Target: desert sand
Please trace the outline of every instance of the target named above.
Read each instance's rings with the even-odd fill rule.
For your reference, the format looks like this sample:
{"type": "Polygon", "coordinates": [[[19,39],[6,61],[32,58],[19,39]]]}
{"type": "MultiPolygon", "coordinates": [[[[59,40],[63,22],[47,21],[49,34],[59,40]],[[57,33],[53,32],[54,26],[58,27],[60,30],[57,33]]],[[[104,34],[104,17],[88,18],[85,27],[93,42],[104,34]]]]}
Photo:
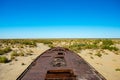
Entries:
{"type": "Polygon", "coordinates": [[[6,64],[0,63],[0,80],[16,80],[16,79],[28,66],[34,59],[46,50],[50,48],[46,45],[44,45],[41,43],[36,45],[38,46],[35,48],[30,49],[34,52],[32,54],[34,55],[28,56],[21,57],[21,56],[16,58],[17,60],[16,62],[15,60],[9,63],[4,63],[6,64]],[[24,65],[21,64],[24,63],[24,65]]]}
{"type": "Polygon", "coordinates": [[[80,50],[82,51],[78,54],[83,58],[91,65],[101,74],[108,80],[120,80],[120,71],[116,71],[115,69],[120,68],[120,55],[117,55],[112,52],[111,52],[107,50],[106,49],[104,54],[103,52],[103,55],[100,57],[94,55],[96,52],[96,50],[80,50]],[[94,53],[92,55],[88,53],[94,53]],[[105,54],[106,53],[108,54],[105,54]]]}

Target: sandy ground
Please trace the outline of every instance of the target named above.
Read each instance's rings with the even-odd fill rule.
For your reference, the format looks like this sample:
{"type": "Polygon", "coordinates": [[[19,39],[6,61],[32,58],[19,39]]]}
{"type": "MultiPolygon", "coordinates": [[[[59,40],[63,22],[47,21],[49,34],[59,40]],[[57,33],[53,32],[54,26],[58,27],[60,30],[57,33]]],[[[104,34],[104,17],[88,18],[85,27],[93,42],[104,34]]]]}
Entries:
{"type": "Polygon", "coordinates": [[[80,50],[82,51],[78,54],[83,58],[91,65],[101,74],[108,80],[120,80],[120,71],[116,71],[115,69],[119,68],[120,70],[120,55],[117,55],[112,52],[108,51],[109,50],[105,50],[105,53],[100,53],[103,55],[100,57],[93,55],[98,52],[95,50],[80,50]],[[91,53],[93,54],[88,54],[91,53]],[[109,54],[104,54],[107,53],[109,54]],[[94,58],[91,58],[92,57],[94,58]]]}
{"type": "MultiPolygon", "coordinates": [[[[87,49],[85,50],[81,50],[80,53],[77,53],[83,58],[91,65],[101,74],[108,80],[120,80],[120,71],[116,71],[115,69],[119,68],[120,70],[120,55],[117,55],[110,51],[106,50],[103,51],[103,54],[101,51],[102,56],[100,57],[94,55],[100,50],[87,49]]],[[[33,55],[25,57],[17,57],[17,60],[19,61],[13,61],[9,63],[3,64],[0,63],[0,80],[15,80],[27,67],[36,57],[46,50],[50,48],[49,47],[40,43],[39,45],[38,43],[36,48],[32,48],[31,50],[33,51],[33,55]],[[22,65],[23,62],[26,65],[22,65]]]]}
{"type": "Polygon", "coordinates": [[[38,43],[40,44],[37,44],[37,48],[34,48],[30,49],[34,52],[32,54],[34,55],[23,57],[19,57],[15,58],[18,60],[16,62],[15,60],[9,63],[4,64],[0,63],[0,80],[16,80],[16,79],[28,66],[36,57],[46,50],[50,48],[49,47],[45,45],[42,44],[42,43],[38,43]],[[23,62],[25,65],[22,65],[23,62]]]}

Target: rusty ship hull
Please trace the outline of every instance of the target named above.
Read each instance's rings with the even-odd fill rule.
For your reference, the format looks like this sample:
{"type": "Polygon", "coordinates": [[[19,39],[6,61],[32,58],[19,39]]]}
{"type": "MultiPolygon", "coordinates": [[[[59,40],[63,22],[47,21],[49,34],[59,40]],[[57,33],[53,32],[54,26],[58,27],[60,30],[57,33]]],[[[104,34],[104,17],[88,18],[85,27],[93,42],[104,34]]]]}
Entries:
{"type": "Polygon", "coordinates": [[[60,47],[56,47],[51,49],[50,49],[46,51],[36,58],[28,67],[17,79],[18,80],[107,80],[99,73],[88,63],[82,58],[78,55],[72,51],[69,50],[65,48],[60,47]]]}

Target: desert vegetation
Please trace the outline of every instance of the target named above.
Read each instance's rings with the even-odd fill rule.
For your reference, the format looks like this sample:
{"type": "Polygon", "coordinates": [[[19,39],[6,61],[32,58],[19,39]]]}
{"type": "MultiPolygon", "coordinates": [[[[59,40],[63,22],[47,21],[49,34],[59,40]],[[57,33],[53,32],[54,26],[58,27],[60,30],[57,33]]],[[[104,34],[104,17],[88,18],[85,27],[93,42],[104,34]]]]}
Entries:
{"type": "Polygon", "coordinates": [[[119,53],[119,48],[114,45],[119,43],[119,40],[115,41],[110,39],[91,39],[93,40],[89,39],[63,39],[59,40],[55,39],[57,40],[48,40],[50,41],[49,44],[50,47],[54,47],[59,46],[63,47],[68,48],[76,52],[78,52],[82,49],[83,50],[87,49],[91,49],[98,50],[98,49],[105,50],[109,50],[115,52],[116,51],[117,52],[118,51],[119,53]]]}
{"type": "Polygon", "coordinates": [[[8,62],[8,58],[7,58],[4,56],[0,56],[0,63],[7,63],[8,62]]]}
{"type": "Polygon", "coordinates": [[[103,55],[99,52],[95,54],[96,56],[101,57],[103,55]]]}
{"type": "Polygon", "coordinates": [[[16,57],[20,56],[24,56],[31,55],[32,51],[31,48],[35,48],[36,46],[36,44],[34,40],[26,40],[22,39],[24,40],[14,39],[16,40],[12,39],[8,39],[10,40],[0,40],[0,56],[1,60],[0,63],[4,63],[9,62],[7,60],[11,61],[15,59],[16,57]]]}
{"type": "MultiPolygon", "coordinates": [[[[59,46],[62,47],[67,48],[73,51],[82,57],[96,69],[104,76],[109,80],[119,80],[120,77],[117,78],[117,77],[112,78],[112,74],[111,76],[108,76],[108,74],[113,73],[113,75],[118,75],[120,71],[119,65],[120,63],[120,39],[1,39],[0,42],[0,67],[2,66],[6,66],[6,65],[10,66],[17,65],[21,66],[23,69],[24,70],[39,54],[40,56],[41,51],[43,51],[50,48],[59,46]],[[29,60],[29,64],[27,63],[29,60]],[[47,49],[46,47],[47,45],[47,49]],[[45,46],[45,50],[44,48],[45,46]]],[[[14,68],[10,68],[9,70],[14,70],[14,68]]],[[[6,68],[5,70],[7,70],[6,68]]]]}
{"type": "Polygon", "coordinates": [[[0,55],[2,55],[11,51],[13,50],[9,47],[7,47],[3,49],[0,49],[0,55]]]}
{"type": "MultiPolygon", "coordinates": [[[[45,45],[49,46],[50,48],[59,46],[67,48],[77,53],[80,53],[81,50],[86,50],[86,49],[90,50],[94,50],[98,51],[93,55],[100,57],[102,57],[103,54],[109,54],[104,52],[106,51],[103,50],[108,50],[115,53],[115,54],[119,55],[120,49],[116,46],[114,45],[116,44],[120,44],[120,41],[119,40],[105,39],[10,39],[6,40],[8,39],[4,40],[5,39],[1,40],[0,41],[0,56],[3,56],[8,57],[5,55],[10,55],[10,59],[8,60],[13,60],[16,58],[14,57],[23,56],[32,55],[33,50],[32,52],[31,48],[36,48],[38,42],[39,43],[43,43],[45,45]],[[26,49],[28,50],[25,50],[26,49]]],[[[92,59],[94,58],[92,57],[91,57],[92,59]]]]}

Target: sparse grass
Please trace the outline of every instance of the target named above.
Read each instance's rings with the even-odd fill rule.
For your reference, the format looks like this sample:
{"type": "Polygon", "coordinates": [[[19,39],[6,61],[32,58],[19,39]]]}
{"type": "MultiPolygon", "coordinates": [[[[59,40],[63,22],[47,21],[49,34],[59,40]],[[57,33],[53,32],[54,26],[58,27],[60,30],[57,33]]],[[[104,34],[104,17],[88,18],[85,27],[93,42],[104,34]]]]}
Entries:
{"type": "Polygon", "coordinates": [[[115,51],[113,52],[117,55],[119,55],[120,52],[119,51],[115,51]]]}
{"type": "MultiPolygon", "coordinates": [[[[12,48],[18,48],[25,49],[27,47],[35,47],[36,45],[36,43],[42,43],[47,45],[51,48],[59,45],[62,47],[64,47],[64,46],[69,49],[73,51],[78,52],[82,49],[107,49],[111,51],[118,51],[120,50],[116,47],[113,47],[115,43],[115,41],[110,39],[35,39],[37,40],[33,39],[12,39],[14,40],[10,39],[6,40],[2,39],[4,40],[0,40],[0,44],[1,43],[6,45],[0,47],[9,46],[10,46],[10,45],[14,47],[12,48]],[[64,44],[61,43],[65,42],[64,43],[64,44]]],[[[6,50],[0,49],[0,55],[6,54],[5,53],[10,51],[10,48],[6,49],[8,48],[4,49],[6,50]]],[[[21,53],[17,53],[20,55],[18,56],[23,56],[25,55],[21,53]]],[[[28,54],[28,55],[32,53],[31,52],[29,53],[28,54]]]]}
{"type": "Polygon", "coordinates": [[[19,55],[16,51],[13,51],[11,54],[11,60],[15,59],[16,56],[20,56],[19,55]]]}
{"type": "Polygon", "coordinates": [[[85,44],[75,43],[73,44],[68,46],[65,48],[69,48],[69,49],[74,51],[77,52],[78,52],[82,49],[97,49],[99,47],[95,44],[85,44]]]}
{"type": "Polygon", "coordinates": [[[101,57],[103,55],[99,52],[95,54],[96,56],[101,57]]]}
{"type": "Polygon", "coordinates": [[[90,52],[90,53],[87,54],[93,55],[94,54],[90,52]]]}
{"type": "Polygon", "coordinates": [[[76,51],[74,52],[79,52],[81,49],[81,45],[79,44],[72,44],[74,45],[70,45],[68,48],[71,50],[76,51]]]}
{"type": "Polygon", "coordinates": [[[106,39],[107,40],[102,40],[103,44],[104,45],[105,45],[109,46],[114,44],[112,40],[106,39]]]}
{"type": "Polygon", "coordinates": [[[52,44],[52,42],[50,41],[42,41],[42,43],[47,44],[52,44]]]}
{"type": "Polygon", "coordinates": [[[34,55],[32,53],[34,52],[32,50],[28,50],[25,54],[26,55],[34,55]]]}
{"type": "Polygon", "coordinates": [[[19,55],[20,56],[24,56],[24,53],[20,52],[19,55]]]}
{"type": "Polygon", "coordinates": [[[23,48],[24,45],[29,45],[31,47],[35,47],[36,45],[36,44],[35,40],[29,39],[8,39],[4,40],[5,39],[1,40],[0,41],[0,42],[6,45],[10,44],[9,45],[21,44],[23,46],[18,46],[22,48],[23,48]]]}
{"type": "Polygon", "coordinates": [[[22,44],[29,45],[31,47],[37,46],[36,45],[36,44],[33,40],[29,41],[28,40],[24,40],[22,43],[22,44]]]}
{"type": "Polygon", "coordinates": [[[87,49],[97,49],[99,47],[95,44],[86,44],[84,48],[87,49]]]}
{"type": "Polygon", "coordinates": [[[103,53],[106,55],[108,55],[108,53],[106,52],[103,53]]]}
{"type": "Polygon", "coordinates": [[[20,45],[20,48],[24,48],[24,46],[22,45],[20,45]]]}
{"type": "Polygon", "coordinates": [[[9,47],[6,47],[4,50],[5,53],[7,53],[13,50],[9,47]]]}
{"type": "Polygon", "coordinates": [[[53,46],[53,42],[48,40],[41,40],[43,41],[39,41],[42,43],[49,46],[51,48],[55,47],[53,46]]]}
{"type": "Polygon", "coordinates": [[[10,58],[11,60],[15,59],[15,56],[11,56],[10,58]]]}
{"type": "Polygon", "coordinates": [[[107,49],[111,51],[118,51],[119,49],[115,47],[107,46],[109,45],[106,45],[102,46],[102,49],[107,49]]]}
{"type": "Polygon", "coordinates": [[[0,56],[0,63],[7,63],[9,61],[7,57],[3,56],[0,56]]]}
{"type": "Polygon", "coordinates": [[[2,55],[11,51],[13,50],[9,47],[7,47],[3,49],[0,49],[0,55],[2,55]]]}
{"type": "Polygon", "coordinates": [[[117,47],[111,46],[115,43],[111,40],[106,39],[106,40],[101,41],[104,43],[100,46],[102,50],[103,49],[107,49],[111,51],[118,51],[119,49],[117,47]]]}
{"type": "Polygon", "coordinates": [[[6,54],[5,53],[1,48],[0,50],[0,55],[6,54]]]}
{"type": "Polygon", "coordinates": [[[11,54],[11,60],[15,59],[15,57],[20,56],[24,56],[24,53],[22,52],[18,53],[15,51],[14,50],[11,54]]]}
{"type": "Polygon", "coordinates": [[[34,55],[29,52],[27,52],[26,55],[34,55]]]}
{"type": "Polygon", "coordinates": [[[120,68],[116,68],[115,71],[120,71],[120,68]]]}
{"type": "Polygon", "coordinates": [[[11,54],[11,56],[19,56],[19,54],[15,51],[14,50],[11,54]]]}
{"type": "Polygon", "coordinates": [[[18,61],[18,59],[15,59],[15,61],[18,61]]]}
{"type": "Polygon", "coordinates": [[[25,63],[21,63],[21,65],[25,65],[25,63]]]}
{"type": "Polygon", "coordinates": [[[48,44],[49,47],[52,48],[55,46],[52,44],[48,44]]]}
{"type": "Polygon", "coordinates": [[[97,41],[96,39],[93,43],[93,44],[97,44],[101,42],[103,40],[99,39],[97,41]]]}
{"type": "Polygon", "coordinates": [[[95,58],[91,56],[90,58],[93,59],[95,58]]]}
{"type": "Polygon", "coordinates": [[[33,53],[33,51],[31,50],[27,51],[30,53],[33,53]]]}

